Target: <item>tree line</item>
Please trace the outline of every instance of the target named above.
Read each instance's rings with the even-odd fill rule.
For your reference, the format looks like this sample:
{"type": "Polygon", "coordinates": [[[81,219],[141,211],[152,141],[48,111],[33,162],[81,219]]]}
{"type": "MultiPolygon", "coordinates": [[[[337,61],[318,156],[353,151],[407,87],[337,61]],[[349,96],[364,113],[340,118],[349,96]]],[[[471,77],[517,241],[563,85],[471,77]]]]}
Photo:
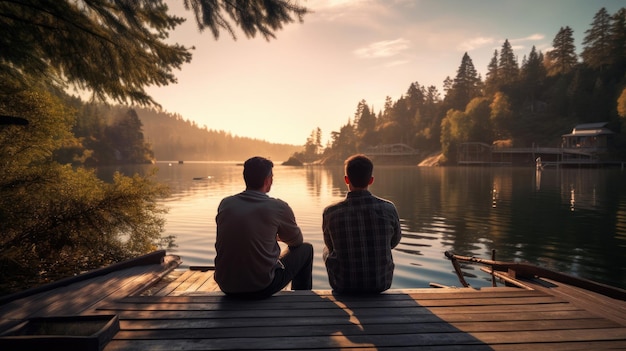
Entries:
{"type": "Polygon", "coordinates": [[[454,164],[458,145],[465,142],[483,142],[489,144],[501,140],[514,147],[529,147],[535,145],[558,147],[561,135],[570,131],[579,123],[608,122],[611,129],[618,132],[612,157],[624,159],[626,129],[622,128],[626,112],[626,9],[622,8],[612,15],[602,7],[593,17],[590,27],[585,32],[581,54],[577,54],[572,30],[569,26],[561,27],[552,42],[552,49],[544,54],[534,47],[519,60],[508,39],[493,53],[484,78],[479,75],[468,53],[464,53],[454,78],[446,77],[443,86],[443,98],[435,86],[426,87],[416,82],[411,83],[405,93],[395,101],[388,95],[381,110],[376,112],[364,99],[358,103],[353,117],[337,131],[331,131],[329,144],[323,147],[316,136],[320,130],[314,130],[306,142],[304,150],[292,156],[305,162],[320,159],[330,162],[341,162],[350,154],[360,152],[369,146],[402,143],[420,151],[423,156],[442,151],[444,163],[454,164]]]}
{"type": "Polygon", "coordinates": [[[263,140],[237,136],[227,131],[210,129],[206,126],[199,126],[196,122],[185,119],[179,113],[169,113],[153,107],[135,107],[136,112],[140,116],[146,141],[151,147],[157,160],[234,161],[242,161],[254,154],[277,160],[285,160],[293,153],[302,149],[302,145],[296,146],[287,144],[273,143],[263,140]]]}
{"type": "Polygon", "coordinates": [[[120,164],[132,164],[153,163],[158,160],[165,161],[189,160],[196,161],[243,161],[253,153],[277,160],[286,160],[292,153],[302,150],[302,146],[274,143],[263,140],[237,136],[229,132],[213,130],[205,126],[201,127],[193,121],[184,118],[179,113],[170,113],[155,107],[112,105],[97,103],[85,103],[78,98],[64,96],[65,100],[75,108],[77,114],[72,131],[76,138],[75,142],[67,143],[56,152],[59,162],[76,165],[97,166],[120,164]]]}

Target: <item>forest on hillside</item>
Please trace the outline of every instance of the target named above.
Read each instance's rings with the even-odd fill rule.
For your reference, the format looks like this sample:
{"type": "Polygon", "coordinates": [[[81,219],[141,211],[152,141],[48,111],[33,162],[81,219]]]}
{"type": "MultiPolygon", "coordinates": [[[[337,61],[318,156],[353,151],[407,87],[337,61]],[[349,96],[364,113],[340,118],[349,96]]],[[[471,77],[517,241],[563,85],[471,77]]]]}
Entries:
{"type": "Polygon", "coordinates": [[[303,146],[271,143],[263,140],[241,137],[222,131],[211,130],[205,127],[201,128],[193,121],[185,120],[181,115],[164,112],[155,107],[133,107],[121,105],[107,105],[100,103],[85,103],[76,97],[71,97],[59,92],[59,96],[76,109],[77,117],[72,130],[76,139],[71,143],[67,143],[55,153],[59,162],[90,166],[116,164],[135,164],[148,163],[160,160],[167,161],[189,160],[194,161],[242,161],[254,155],[264,156],[277,161],[285,160],[293,153],[303,149],[303,146]]]}
{"type": "Polygon", "coordinates": [[[184,160],[207,161],[225,161],[238,160],[242,161],[252,156],[257,155],[280,161],[285,160],[292,154],[303,149],[302,145],[298,146],[273,143],[263,140],[236,136],[228,132],[209,129],[205,126],[200,128],[194,121],[186,120],[179,114],[164,112],[154,108],[142,108],[134,107],[143,124],[143,129],[146,140],[151,146],[157,160],[184,160]]]}
{"type": "Polygon", "coordinates": [[[626,113],[626,9],[622,8],[612,15],[602,8],[594,15],[590,14],[590,26],[585,32],[582,50],[579,55],[574,42],[573,29],[568,26],[561,27],[553,40],[551,50],[544,53],[533,47],[528,53],[515,53],[508,39],[493,54],[484,78],[479,75],[468,52],[464,54],[455,76],[445,78],[443,97],[435,86],[424,87],[417,82],[411,82],[405,94],[395,101],[388,95],[381,111],[374,111],[365,100],[358,102],[353,118],[338,130],[331,132],[329,144],[325,147],[320,144],[319,129],[313,131],[305,144],[304,150],[292,156],[304,162],[322,159],[328,162],[341,162],[349,155],[369,147],[388,144],[403,143],[419,151],[423,156],[442,151],[444,163],[454,164],[458,145],[465,142],[480,142],[491,144],[497,141],[516,147],[546,146],[559,147],[561,136],[571,131],[578,123],[607,122],[610,129],[617,133],[611,157],[623,160],[626,153],[625,130],[622,126],[626,113]]]}

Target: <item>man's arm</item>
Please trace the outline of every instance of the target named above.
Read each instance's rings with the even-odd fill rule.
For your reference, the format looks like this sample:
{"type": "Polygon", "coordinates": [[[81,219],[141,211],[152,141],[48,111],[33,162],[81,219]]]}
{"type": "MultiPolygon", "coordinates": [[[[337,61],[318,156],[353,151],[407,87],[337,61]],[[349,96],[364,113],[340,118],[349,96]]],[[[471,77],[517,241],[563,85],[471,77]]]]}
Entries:
{"type": "Polygon", "coordinates": [[[295,247],[300,246],[303,242],[303,236],[301,230],[296,222],[294,213],[290,206],[286,202],[280,201],[284,207],[282,212],[281,210],[282,215],[279,219],[280,224],[278,229],[277,236],[278,240],[283,242],[290,247],[295,247]]]}
{"type": "Polygon", "coordinates": [[[332,252],[334,248],[333,247],[332,238],[331,240],[330,233],[329,222],[327,212],[328,211],[324,210],[322,218],[323,218],[322,227],[323,235],[323,239],[328,252],[332,252]]]}
{"type": "Polygon", "coordinates": [[[399,243],[402,237],[401,228],[398,211],[392,203],[393,209],[393,216],[395,224],[394,225],[394,233],[391,239],[391,248],[395,248],[399,243]]]}

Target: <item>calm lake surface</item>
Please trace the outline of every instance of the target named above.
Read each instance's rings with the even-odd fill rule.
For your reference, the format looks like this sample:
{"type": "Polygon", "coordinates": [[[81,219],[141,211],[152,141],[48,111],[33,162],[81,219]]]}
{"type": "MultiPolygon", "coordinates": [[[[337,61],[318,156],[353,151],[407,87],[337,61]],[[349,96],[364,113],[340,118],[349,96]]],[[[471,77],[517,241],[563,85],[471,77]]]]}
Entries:
{"type": "MultiPolygon", "coordinates": [[[[527,262],[626,289],[626,171],[619,169],[562,169],[552,168],[537,172],[534,168],[374,166],[375,183],[369,188],[375,195],[394,201],[400,215],[403,232],[402,241],[393,253],[396,266],[392,288],[413,288],[428,287],[430,282],[453,286],[461,286],[450,262],[444,256],[444,251],[451,250],[458,254],[491,259],[491,249],[496,249],[496,260],[527,262]]],[[[136,172],[143,173],[156,166],[159,170],[155,178],[171,187],[171,196],[162,203],[169,209],[165,234],[176,236],[177,247],[168,252],[182,256],[183,268],[192,265],[213,265],[216,227],[215,222],[216,210],[221,198],[244,190],[241,165],[234,163],[187,162],[183,164],[167,163],[120,169],[123,173],[136,172]]],[[[274,168],[274,184],[269,195],[284,200],[290,204],[307,241],[314,245],[315,253],[313,285],[315,289],[329,289],[322,256],[323,241],[321,229],[322,211],[329,204],[344,198],[347,190],[343,180],[342,166],[315,166],[299,167],[281,166],[277,161],[274,168]]],[[[490,277],[475,266],[464,267],[467,281],[474,287],[490,286],[490,277]]]]}

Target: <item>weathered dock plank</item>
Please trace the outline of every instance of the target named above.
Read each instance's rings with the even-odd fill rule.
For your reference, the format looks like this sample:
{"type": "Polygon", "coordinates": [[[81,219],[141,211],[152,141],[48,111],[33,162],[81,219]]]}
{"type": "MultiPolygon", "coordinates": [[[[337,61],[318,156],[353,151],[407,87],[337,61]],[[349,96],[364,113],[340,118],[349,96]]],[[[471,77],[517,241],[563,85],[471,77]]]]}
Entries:
{"type": "Polygon", "coordinates": [[[155,292],[154,291],[154,295],[159,296],[166,296],[175,290],[189,278],[195,274],[196,272],[190,270],[186,270],[176,279],[170,282],[159,290],[155,292]]]}
{"type": "Polygon", "coordinates": [[[67,316],[97,313],[97,305],[108,299],[115,300],[120,299],[140,291],[159,279],[165,274],[176,267],[181,262],[177,256],[166,256],[163,251],[161,255],[150,254],[151,259],[161,263],[154,263],[144,262],[144,257],[120,263],[121,268],[116,270],[106,269],[95,272],[100,274],[90,274],[90,278],[86,279],[79,277],[67,279],[64,284],[52,284],[50,289],[40,288],[34,289],[32,294],[24,293],[18,294],[15,299],[9,299],[0,306],[0,331],[18,322],[29,318],[51,316],[67,316]],[[137,266],[131,263],[137,261],[137,266]]]}
{"type": "Polygon", "coordinates": [[[576,306],[592,311],[601,316],[615,321],[626,326],[626,301],[607,298],[595,292],[577,288],[544,278],[524,279],[527,284],[531,285],[533,289],[544,292],[559,298],[566,300],[576,306]]]}
{"type": "Polygon", "coordinates": [[[398,290],[375,296],[337,296],[328,291],[298,292],[282,292],[267,300],[255,301],[236,300],[214,292],[199,296],[152,296],[130,297],[99,306],[104,312],[118,314],[121,321],[121,330],[104,350],[174,349],[187,350],[224,350],[228,349],[285,350],[315,349],[320,350],[349,349],[411,349],[456,350],[461,345],[466,349],[568,349],[592,343],[598,349],[626,347],[626,326],[602,317],[543,292],[508,288],[487,288],[483,291],[467,289],[430,289],[398,290]]]}
{"type": "Polygon", "coordinates": [[[163,267],[145,265],[125,269],[84,280],[0,305],[0,332],[11,323],[37,315],[100,314],[116,314],[120,321],[120,329],[103,351],[128,350],[308,350],[483,350],[585,350],[626,349],[626,302],[565,287],[559,288],[554,284],[544,289],[529,290],[507,287],[474,289],[470,288],[414,289],[390,290],[383,294],[364,296],[340,296],[326,290],[302,291],[283,291],[268,299],[257,301],[246,301],[230,298],[218,291],[211,270],[204,270],[169,273],[166,280],[163,267]],[[148,288],[142,293],[140,287],[148,288]]]}

